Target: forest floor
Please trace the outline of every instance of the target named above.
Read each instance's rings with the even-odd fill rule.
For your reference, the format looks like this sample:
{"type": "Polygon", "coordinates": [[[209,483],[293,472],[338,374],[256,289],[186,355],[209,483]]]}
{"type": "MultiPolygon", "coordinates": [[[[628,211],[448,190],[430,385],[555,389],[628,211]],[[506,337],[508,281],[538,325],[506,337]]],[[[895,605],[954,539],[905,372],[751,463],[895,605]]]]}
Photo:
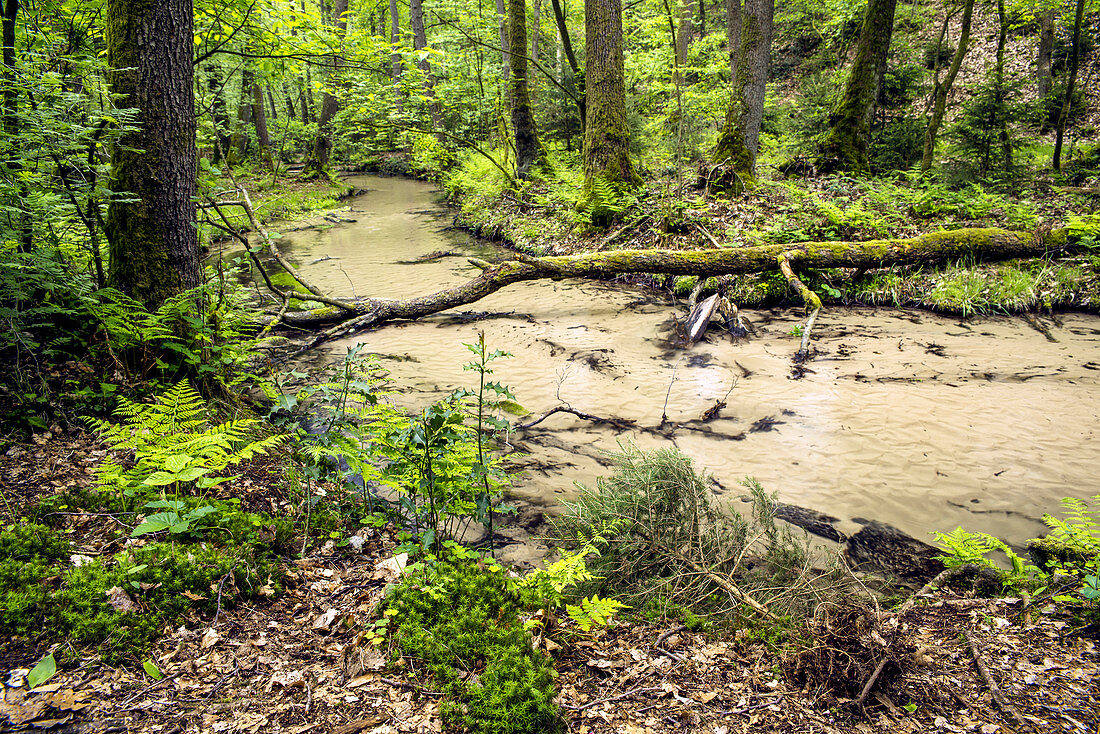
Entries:
{"type": "MultiPolygon", "coordinates": [[[[565,622],[534,642],[555,660],[559,706],[567,732],[981,732],[1095,732],[1100,724],[1100,655],[1095,627],[1085,628],[1050,601],[976,597],[964,591],[941,591],[897,617],[897,634],[888,647],[894,661],[885,667],[862,706],[855,703],[875,661],[851,630],[847,644],[832,637],[798,653],[768,644],[749,628],[690,632],[673,620],[657,624],[629,618],[588,634],[565,622]]],[[[0,731],[123,732],[170,734],[185,732],[326,732],[335,734],[441,731],[440,698],[413,660],[395,658],[368,643],[364,631],[388,584],[395,581],[393,531],[364,528],[359,553],[318,536],[302,557],[283,559],[286,591],[273,597],[257,597],[203,616],[193,612],[174,622],[147,655],[164,677],[155,681],[138,661],[118,667],[106,666],[93,650],[75,649],[64,640],[7,638],[0,643],[0,672],[4,676],[0,731]],[[46,652],[67,649],[67,664],[46,684],[28,692],[26,673],[46,652]]],[[[93,436],[53,429],[0,454],[0,489],[8,504],[30,515],[41,498],[90,484],[93,466],[107,453],[93,436]]],[[[80,555],[110,556],[138,542],[118,532],[120,517],[70,507],[57,522],[80,555]]],[[[245,507],[280,509],[292,504],[280,466],[267,458],[249,466],[219,493],[238,496],[245,507]]]]}

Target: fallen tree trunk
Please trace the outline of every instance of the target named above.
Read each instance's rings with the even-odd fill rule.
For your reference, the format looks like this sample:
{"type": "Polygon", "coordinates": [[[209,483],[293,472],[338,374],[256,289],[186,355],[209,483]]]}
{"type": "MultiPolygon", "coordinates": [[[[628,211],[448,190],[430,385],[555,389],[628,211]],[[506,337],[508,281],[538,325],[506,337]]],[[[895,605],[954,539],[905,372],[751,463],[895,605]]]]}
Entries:
{"type": "MultiPolygon", "coordinates": [[[[303,349],[393,320],[410,320],[472,303],[513,283],[544,278],[608,278],[619,274],[644,273],[707,276],[783,271],[813,268],[879,268],[894,265],[921,265],[970,257],[986,261],[1042,256],[1067,248],[1068,233],[1063,229],[1032,233],[995,229],[964,229],[926,234],[911,239],[877,240],[862,242],[815,242],[755,246],[715,250],[622,250],[570,256],[531,257],[517,254],[514,259],[494,264],[471,259],[484,272],[465,283],[426,295],[401,300],[359,299],[354,312],[339,307],[284,313],[283,320],[287,325],[311,328],[336,321],[340,324],[314,337],[303,349]]],[[[808,308],[815,310],[821,306],[807,301],[808,308]]]]}

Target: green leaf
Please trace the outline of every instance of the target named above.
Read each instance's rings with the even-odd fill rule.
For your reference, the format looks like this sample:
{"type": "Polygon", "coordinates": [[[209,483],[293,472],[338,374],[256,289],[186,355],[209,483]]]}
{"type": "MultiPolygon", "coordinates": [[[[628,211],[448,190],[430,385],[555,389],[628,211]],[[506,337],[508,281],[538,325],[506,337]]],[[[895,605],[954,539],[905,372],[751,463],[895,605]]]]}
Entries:
{"type": "Polygon", "coordinates": [[[178,479],[176,474],[163,471],[155,471],[141,483],[145,485],[152,486],[164,486],[175,483],[178,479]]]}
{"type": "Polygon", "coordinates": [[[179,524],[180,520],[179,515],[175,512],[162,512],[147,517],[145,521],[135,528],[131,533],[131,537],[138,537],[145,534],[156,532],[173,528],[179,524]]]}
{"type": "Polygon", "coordinates": [[[28,688],[33,689],[44,683],[55,675],[57,671],[55,658],[51,652],[39,661],[29,672],[26,677],[28,688]]]}
{"type": "Polygon", "coordinates": [[[147,675],[154,680],[160,680],[165,676],[156,665],[150,660],[145,660],[142,665],[147,675]]]}
{"type": "Polygon", "coordinates": [[[185,454],[179,454],[166,457],[163,462],[164,471],[170,472],[174,474],[178,474],[190,464],[193,459],[192,456],[185,454]]]}

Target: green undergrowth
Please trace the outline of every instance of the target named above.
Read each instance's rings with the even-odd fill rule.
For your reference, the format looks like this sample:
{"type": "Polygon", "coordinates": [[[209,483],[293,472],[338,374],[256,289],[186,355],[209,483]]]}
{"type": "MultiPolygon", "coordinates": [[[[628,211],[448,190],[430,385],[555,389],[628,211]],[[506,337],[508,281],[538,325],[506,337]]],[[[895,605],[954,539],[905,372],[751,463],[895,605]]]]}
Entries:
{"type": "Polygon", "coordinates": [[[154,542],[95,558],[74,554],[72,544],[55,530],[40,524],[17,524],[0,531],[0,594],[4,602],[0,620],[5,633],[44,643],[67,641],[96,650],[108,664],[135,661],[166,628],[174,628],[189,611],[212,613],[219,604],[228,609],[241,600],[278,594],[280,573],[275,563],[251,545],[233,547],[204,543],[154,542]]]}
{"type": "Polygon", "coordinates": [[[382,617],[394,625],[392,638],[399,651],[421,663],[447,698],[439,710],[445,723],[470,731],[497,734],[560,731],[562,722],[553,700],[555,672],[552,659],[532,647],[531,637],[520,618],[525,607],[539,606],[530,589],[525,589],[507,576],[498,564],[456,556],[439,562],[419,564],[388,597],[382,617]]]}

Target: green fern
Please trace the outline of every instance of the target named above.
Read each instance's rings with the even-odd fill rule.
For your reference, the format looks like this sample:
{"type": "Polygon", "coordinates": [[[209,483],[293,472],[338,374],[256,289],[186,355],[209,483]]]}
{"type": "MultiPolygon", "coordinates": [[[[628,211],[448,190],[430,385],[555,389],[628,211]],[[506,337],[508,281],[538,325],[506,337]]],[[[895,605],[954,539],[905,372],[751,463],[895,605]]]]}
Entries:
{"type": "Polygon", "coordinates": [[[123,466],[113,457],[106,460],[96,469],[98,487],[118,489],[131,496],[153,487],[174,486],[177,491],[192,484],[199,489],[208,489],[232,478],[218,474],[228,467],[264,453],[281,441],[285,436],[276,435],[254,440],[249,439],[250,430],[259,422],[252,419],[240,419],[211,426],[205,418],[208,409],[202,398],[187,381],[181,381],[148,404],[133,402],[122,397],[114,414],[122,423],[94,419],[89,422],[113,451],[133,451],[133,464],[123,466]]]}

